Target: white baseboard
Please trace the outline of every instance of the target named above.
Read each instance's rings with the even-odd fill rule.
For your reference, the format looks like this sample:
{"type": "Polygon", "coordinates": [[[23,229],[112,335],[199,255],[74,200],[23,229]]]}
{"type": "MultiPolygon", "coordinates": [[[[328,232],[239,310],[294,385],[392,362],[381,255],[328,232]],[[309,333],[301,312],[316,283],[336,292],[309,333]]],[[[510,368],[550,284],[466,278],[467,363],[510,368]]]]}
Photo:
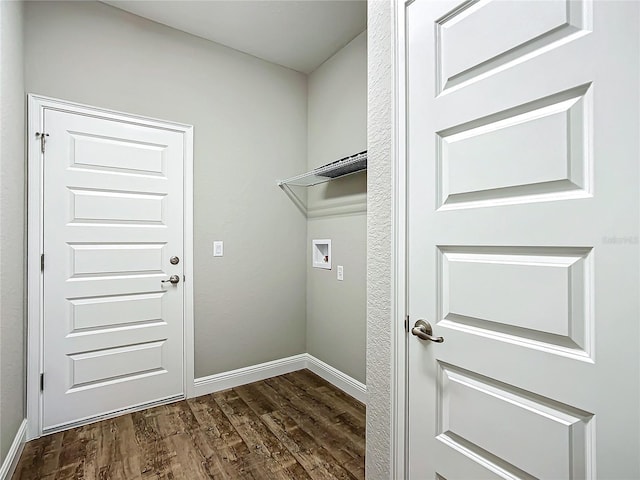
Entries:
{"type": "Polygon", "coordinates": [[[315,357],[307,353],[307,368],[314,373],[318,375],[341,390],[365,404],[367,400],[367,395],[366,386],[362,383],[349,376],[315,357]]]}
{"type": "Polygon", "coordinates": [[[262,380],[276,376],[307,368],[346,393],[366,404],[366,386],[360,382],[311,355],[306,353],[273,361],[195,379],[193,392],[195,397],[209,394],[262,380]]]}
{"type": "Polygon", "coordinates": [[[10,480],[16,468],[24,447],[26,441],[27,421],[25,418],[19,428],[5,459],[0,467],[0,480],[10,480]]]}
{"type": "Polygon", "coordinates": [[[306,368],[306,354],[301,354],[239,369],[194,379],[194,396],[200,396],[228,389],[299,370],[306,368]]]}

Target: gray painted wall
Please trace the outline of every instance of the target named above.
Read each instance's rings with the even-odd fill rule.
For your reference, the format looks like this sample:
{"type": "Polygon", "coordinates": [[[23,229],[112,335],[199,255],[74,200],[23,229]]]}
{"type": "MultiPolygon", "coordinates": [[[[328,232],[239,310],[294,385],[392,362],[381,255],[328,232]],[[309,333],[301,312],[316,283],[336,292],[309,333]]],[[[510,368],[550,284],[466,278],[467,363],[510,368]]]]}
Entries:
{"type": "MultiPolygon", "coordinates": [[[[307,237],[307,352],[363,383],[366,377],[366,174],[355,175],[308,188],[309,219],[307,237]],[[332,271],[311,267],[311,240],[326,238],[332,239],[332,271]],[[336,265],[344,266],[344,281],[336,281],[336,265]]],[[[308,165],[310,169],[367,149],[367,35],[366,30],[323,64],[308,77],[308,165]]]]}
{"type": "Polygon", "coordinates": [[[392,356],[392,253],[393,172],[392,165],[393,141],[393,44],[392,29],[394,0],[369,0],[368,5],[368,103],[368,155],[367,282],[367,406],[366,466],[367,478],[373,480],[393,478],[391,472],[391,406],[392,356]]]}
{"type": "Polygon", "coordinates": [[[0,8],[0,465],[3,461],[25,416],[25,366],[24,277],[25,188],[25,162],[24,149],[25,101],[23,75],[23,4],[19,2],[0,1],[0,8]]]}
{"type": "Polygon", "coordinates": [[[196,378],[305,352],[306,219],[276,185],[276,179],[292,176],[306,169],[306,78],[302,74],[141,18],[97,2],[27,2],[26,7],[26,88],[28,92],[194,125],[195,273],[195,318],[195,374],[196,378]],[[212,258],[212,241],[224,240],[224,257],[212,258]]]}

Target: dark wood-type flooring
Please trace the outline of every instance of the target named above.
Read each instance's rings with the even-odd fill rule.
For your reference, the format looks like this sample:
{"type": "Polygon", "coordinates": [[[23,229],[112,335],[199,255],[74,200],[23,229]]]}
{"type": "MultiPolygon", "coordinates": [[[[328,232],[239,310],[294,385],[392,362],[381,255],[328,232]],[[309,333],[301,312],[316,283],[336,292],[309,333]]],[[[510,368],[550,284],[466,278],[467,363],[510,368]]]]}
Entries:
{"type": "Polygon", "coordinates": [[[365,406],[306,369],[288,374],[225,391],[129,414],[33,440],[26,445],[13,479],[102,479],[240,479],[364,479],[365,423],[365,406]]]}

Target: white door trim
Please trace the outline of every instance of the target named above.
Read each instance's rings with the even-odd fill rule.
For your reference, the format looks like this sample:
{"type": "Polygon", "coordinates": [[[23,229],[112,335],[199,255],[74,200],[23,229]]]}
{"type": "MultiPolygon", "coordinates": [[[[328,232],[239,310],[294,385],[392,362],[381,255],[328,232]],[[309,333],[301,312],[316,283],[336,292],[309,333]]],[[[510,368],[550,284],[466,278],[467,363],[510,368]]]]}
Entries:
{"type": "Polygon", "coordinates": [[[43,340],[43,287],[40,266],[40,259],[43,248],[43,191],[42,178],[43,167],[40,141],[36,136],[36,132],[42,132],[45,109],[70,112],[76,114],[126,122],[184,133],[184,274],[186,278],[184,285],[184,391],[187,398],[194,396],[194,355],[193,274],[193,126],[114,111],[46,97],[28,93],[28,122],[27,131],[28,165],[28,192],[27,287],[28,291],[27,320],[28,327],[27,346],[27,441],[42,435],[42,398],[40,390],[40,374],[43,370],[42,360],[43,340]]]}
{"type": "Polygon", "coordinates": [[[393,323],[392,328],[392,354],[391,413],[392,417],[391,434],[391,470],[392,478],[405,478],[408,458],[407,454],[408,414],[406,406],[408,397],[407,332],[410,327],[408,323],[407,294],[407,185],[406,130],[405,10],[406,0],[393,0],[392,8],[393,76],[393,145],[391,158],[393,181],[393,205],[391,223],[393,231],[392,242],[393,301],[392,306],[393,323]]]}

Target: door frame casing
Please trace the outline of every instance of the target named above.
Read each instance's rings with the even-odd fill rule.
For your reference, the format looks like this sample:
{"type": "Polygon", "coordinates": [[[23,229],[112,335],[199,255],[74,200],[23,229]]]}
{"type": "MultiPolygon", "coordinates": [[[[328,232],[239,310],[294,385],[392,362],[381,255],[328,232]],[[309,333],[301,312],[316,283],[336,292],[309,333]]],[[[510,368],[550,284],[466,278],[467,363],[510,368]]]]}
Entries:
{"type": "Polygon", "coordinates": [[[409,469],[408,446],[409,420],[408,403],[408,349],[410,322],[408,306],[408,193],[407,123],[406,116],[406,21],[405,15],[406,7],[415,0],[392,0],[392,21],[391,32],[393,63],[392,100],[393,111],[392,122],[392,139],[393,143],[391,163],[392,168],[393,204],[391,223],[392,231],[392,264],[393,280],[391,364],[392,377],[391,390],[391,472],[392,478],[408,478],[409,469]]]}
{"type": "MultiPolygon", "coordinates": [[[[43,158],[40,141],[35,132],[43,132],[44,113],[47,109],[104,119],[120,121],[182,133],[184,138],[183,203],[184,277],[183,336],[183,385],[185,397],[192,398],[194,390],[194,335],[193,228],[193,126],[174,122],[150,118],[28,93],[27,141],[27,277],[27,441],[42,436],[42,393],[40,389],[40,376],[43,371],[43,351],[44,347],[43,330],[44,322],[43,277],[41,270],[41,256],[43,252],[43,158]]],[[[146,407],[146,405],[131,407],[131,411],[146,407]]]]}

